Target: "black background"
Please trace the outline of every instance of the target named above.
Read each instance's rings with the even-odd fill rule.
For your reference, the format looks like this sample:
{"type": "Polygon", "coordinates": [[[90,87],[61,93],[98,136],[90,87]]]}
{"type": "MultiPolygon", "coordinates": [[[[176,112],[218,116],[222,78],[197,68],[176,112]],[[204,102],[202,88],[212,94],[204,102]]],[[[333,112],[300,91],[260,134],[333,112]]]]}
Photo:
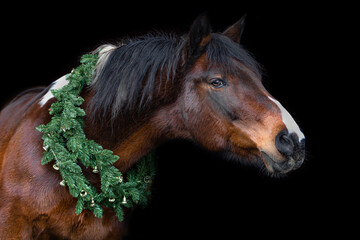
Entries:
{"type": "Polygon", "coordinates": [[[222,31],[247,13],[246,28],[241,42],[265,68],[264,85],[273,96],[277,98],[296,120],[306,136],[307,159],[303,167],[284,178],[270,178],[256,169],[225,160],[187,142],[175,140],[158,148],[158,169],[151,202],[146,209],[137,209],[133,215],[128,239],[167,239],[197,237],[204,239],[215,237],[222,239],[273,237],[277,238],[329,236],[349,233],[351,226],[343,227],[343,223],[352,218],[353,211],[348,209],[352,195],[345,188],[342,173],[347,172],[348,164],[338,164],[337,145],[332,145],[329,119],[336,120],[338,116],[333,114],[334,102],[327,86],[331,84],[331,76],[323,74],[336,68],[336,64],[329,60],[337,50],[333,47],[335,38],[339,33],[337,15],[342,11],[336,4],[316,5],[304,2],[266,5],[260,2],[247,3],[243,2],[210,1],[201,3],[169,2],[159,4],[148,2],[123,3],[117,2],[87,3],[83,6],[63,2],[47,4],[13,4],[4,6],[1,18],[2,34],[2,52],[1,102],[2,106],[20,91],[33,86],[47,85],[70,71],[76,66],[81,55],[106,42],[115,43],[125,36],[135,36],[155,31],[186,33],[193,20],[202,12],[207,11],[214,31],[222,31]]]}

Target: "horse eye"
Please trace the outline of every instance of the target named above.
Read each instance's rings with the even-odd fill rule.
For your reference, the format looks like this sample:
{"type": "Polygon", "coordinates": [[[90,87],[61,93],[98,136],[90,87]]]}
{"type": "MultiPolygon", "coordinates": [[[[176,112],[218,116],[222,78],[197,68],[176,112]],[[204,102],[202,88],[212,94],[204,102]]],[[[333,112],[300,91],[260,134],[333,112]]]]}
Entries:
{"type": "Polygon", "coordinates": [[[220,88],[224,86],[225,86],[225,84],[224,80],[218,78],[214,78],[216,79],[212,79],[210,82],[210,85],[215,88],[220,88]]]}

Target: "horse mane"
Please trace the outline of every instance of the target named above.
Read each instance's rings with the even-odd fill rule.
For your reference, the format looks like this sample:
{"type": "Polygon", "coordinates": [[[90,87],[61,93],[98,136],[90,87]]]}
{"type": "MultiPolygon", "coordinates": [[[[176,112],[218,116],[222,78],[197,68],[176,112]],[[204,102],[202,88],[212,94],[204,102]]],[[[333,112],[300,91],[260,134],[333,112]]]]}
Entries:
{"type": "Polygon", "coordinates": [[[95,72],[95,76],[91,87],[94,91],[94,95],[92,99],[92,112],[103,115],[110,111],[112,119],[121,114],[127,114],[129,110],[142,111],[148,108],[151,101],[154,97],[159,92],[162,85],[174,80],[181,55],[183,40],[172,35],[163,35],[157,36],[149,35],[134,39],[129,39],[124,41],[118,46],[105,45],[104,50],[99,52],[99,60],[95,72]],[[160,76],[160,81],[157,80],[160,76]]]}
{"type": "MultiPolygon", "coordinates": [[[[166,94],[160,90],[164,85],[173,93],[166,95],[177,95],[179,88],[175,86],[175,77],[177,77],[179,67],[182,63],[183,56],[182,52],[186,44],[186,37],[182,36],[159,34],[161,35],[149,35],[133,39],[123,40],[120,45],[116,46],[112,45],[103,45],[98,50],[99,56],[99,60],[95,71],[94,78],[91,88],[94,94],[91,103],[91,108],[93,116],[104,117],[111,112],[111,119],[113,120],[119,116],[124,116],[129,114],[129,112],[136,113],[143,112],[151,108],[151,105],[158,105],[152,101],[160,94],[162,98],[166,94]]],[[[239,65],[234,59],[239,61],[256,73],[259,76],[261,76],[261,67],[249,53],[240,45],[225,36],[221,34],[213,33],[209,42],[205,49],[209,68],[214,67],[224,70],[228,72],[239,71],[239,65]]]]}

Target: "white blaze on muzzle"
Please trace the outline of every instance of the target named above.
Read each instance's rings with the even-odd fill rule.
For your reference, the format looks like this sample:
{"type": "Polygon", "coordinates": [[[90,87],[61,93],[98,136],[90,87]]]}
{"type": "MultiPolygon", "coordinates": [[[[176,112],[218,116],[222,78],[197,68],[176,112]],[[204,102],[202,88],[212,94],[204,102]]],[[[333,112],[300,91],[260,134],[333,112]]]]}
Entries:
{"type": "Polygon", "coordinates": [[[275,103],[280,110],[282,118],[282,120],[286,127],[289,132],[289,134],[294,133],[298,136],[299,140],[299,142],[306,138],[305,137],[303,133],[301,131],[299,127],[296,123],[295,121],[289,113],[280,103],[280,102],[275,99],[271,98],[273,97],[268,96],[269,99],[275,103]]]}

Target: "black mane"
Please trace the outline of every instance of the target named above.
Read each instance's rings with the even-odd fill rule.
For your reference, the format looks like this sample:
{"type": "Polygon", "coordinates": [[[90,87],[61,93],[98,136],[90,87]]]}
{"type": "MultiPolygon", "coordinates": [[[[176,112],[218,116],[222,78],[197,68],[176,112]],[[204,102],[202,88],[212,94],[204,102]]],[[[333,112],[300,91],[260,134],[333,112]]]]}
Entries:
{"type": "Polygon", "coordinates": [[[156,78],[160,76],[160,84],[167,84],[168,81],[173,81],[176,74],[177,67],[180,59],[183,39],[172,36],[160,35],[162,36],[148,36],[136,39],[129,40],[113,50],[112,51],[103,66],[96,75],[92,88],[93,87],[95,94],[93,98],[93,112],[104,114],[110,110],[113,118],[120,114],[125,114],[130,110],[136,109],[140,111],[147,107],[148,103],[152,100],[155,94],[160,88],[156,78]]]}
{"type": "MultiPolygon", "coordinates": [[[[92,88],[94,95],[92,101],[92,112],[99,116],[103,117],[107,114],[111,113],[111,119],[126,115],[130,112],[140,112],[149,108],[149,105],[158,104],[153,102],[155,96],[164,97],[161,91],[161,87],[165,86],[173,91],[174,96],[179,90],[179,83],[175,81],[178,73],[179,67],[183,66],[182,57],[183,48],[186,46],[186,37],[170,35],[162,35],[158,36],[149,36],[135,39],[131,39],[112,50],[102,66],[97,68],[92,88]]],[[[250,54],[239,45],[223,35],[214,33],[205,49],[209,67],[215,66],[219,66],[228,71],[232,71],[239,68],[233,60],[235,59],[241,62],[256,73],[261,75],[258,63],[252,58],[250,54]]]]}

